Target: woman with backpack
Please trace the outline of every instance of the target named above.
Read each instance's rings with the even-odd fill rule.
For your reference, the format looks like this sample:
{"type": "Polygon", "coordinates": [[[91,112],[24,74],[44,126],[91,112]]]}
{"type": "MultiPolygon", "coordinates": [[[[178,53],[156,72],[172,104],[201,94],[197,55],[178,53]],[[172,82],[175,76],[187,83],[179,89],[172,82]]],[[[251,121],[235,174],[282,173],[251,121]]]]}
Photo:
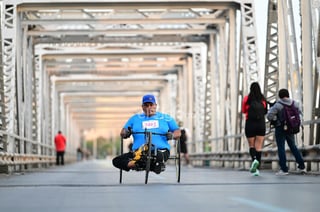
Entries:
{"type": "Polygon", "coordinates": [[[294,134],[298,132],[301,124],[300,115],[302,114],[299,103],[289,98],[289,91],[286,89],[280,89],[278,93],[279,100],[270,108],[267,115],[267,119],[271,121],[275,121],[275,136],[278,149],[278,153],[280,169],[275,175],[289,175],[288,168],[286,162],[286,158],[285,143],[286,141],[298,165],[298,170],[302,173],[306,173],[304,161],[301,154],[297,148],[295,144],[295,139],[294,134]],[[286,118],[288,116],[285,114],[290,114],[290,120],[286,118]]]}
{"type": "Polygon", "coordinates": [[[250,87],[250,93],[246,96],[244,98],[242,102],[242,113],[244,113],[246,117],[245,130],[245,135],[248,141],[249,147],[249,152],[252,159],[252,163],[250,168],[250,172],[251,172],[253,176],[259,176],[260,174],[259,169],[258,169],[261,163],[261,155],[262,147],[265,135],[266,125],[265,119],[265,115],[267,111],[267,103],[265,98],[261,91],[259,84],[257,82],[253,82],[250,87]]]}

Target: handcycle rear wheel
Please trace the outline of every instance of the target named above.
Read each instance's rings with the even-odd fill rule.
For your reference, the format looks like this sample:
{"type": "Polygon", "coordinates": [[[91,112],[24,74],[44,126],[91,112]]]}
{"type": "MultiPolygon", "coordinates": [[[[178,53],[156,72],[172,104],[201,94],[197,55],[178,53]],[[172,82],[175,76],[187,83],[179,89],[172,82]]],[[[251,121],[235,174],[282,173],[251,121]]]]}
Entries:
{"type": "Polygon", "coordinates": [[[180,140],[178,140],[180,139],[176,140],[175,144],[176,154],[175,158],[176,174],[176,178],[178,183],[180,183],[181,166],[181,153],[180,140]]]}

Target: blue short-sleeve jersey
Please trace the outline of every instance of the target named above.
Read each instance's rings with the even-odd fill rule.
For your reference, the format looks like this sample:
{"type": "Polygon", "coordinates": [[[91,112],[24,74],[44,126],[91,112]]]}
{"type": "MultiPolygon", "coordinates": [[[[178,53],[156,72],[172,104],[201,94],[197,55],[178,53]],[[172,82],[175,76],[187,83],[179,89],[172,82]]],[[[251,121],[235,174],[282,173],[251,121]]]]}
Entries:
{"type": "MultiPolygon", "coordinates": [[[[150,117],[146,116],[144,113],[136,114],[129,118],[128,122],[124,126],[125,129],[131,128],[133,135],[134,142],[133,143],[132,149],[135,150],[145,143],[145,134],[134,134],[134,132],[144,132],[145,130],[160,134],[166,134],[168,131],[173,132],[179,128],[176,122],[170,115],[158,112],[156,114],[150,117]]],[[[165,135],[152,135],[152,142],[156,148],[161,149],[166,149],[170,150],[170,146],[165,135]]]]}

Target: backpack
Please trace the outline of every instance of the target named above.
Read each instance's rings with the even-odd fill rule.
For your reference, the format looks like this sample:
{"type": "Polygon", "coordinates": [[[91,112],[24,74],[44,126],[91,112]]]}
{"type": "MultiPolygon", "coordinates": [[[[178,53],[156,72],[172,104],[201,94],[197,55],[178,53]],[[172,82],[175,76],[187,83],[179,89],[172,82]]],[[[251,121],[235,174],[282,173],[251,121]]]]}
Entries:
{"type": "Polygon", "coordinates": [[[295,134],[299,132],[300,132],[300,128],[301,122],[299,110],[298,108],[294,106],[294,100],[290,106],[281,103],[283,106],[282,114],[283,120],[282,122],[284,131],[289,134],[295,134]]]}
{"type": "Polygon", "coordinates": [[[260,101],[252,100],[250,103],[250,105],[248,111],[248,119],[253,120],[259,120],[263,119],[266,113],[266,110],[262,102],[260,101]]]}
{"type": "Polygon", "coordinates": [[[180,143],[181,142],[186,142],[187,141],[187,137],[185,129],[181,129],[180,143]]]}

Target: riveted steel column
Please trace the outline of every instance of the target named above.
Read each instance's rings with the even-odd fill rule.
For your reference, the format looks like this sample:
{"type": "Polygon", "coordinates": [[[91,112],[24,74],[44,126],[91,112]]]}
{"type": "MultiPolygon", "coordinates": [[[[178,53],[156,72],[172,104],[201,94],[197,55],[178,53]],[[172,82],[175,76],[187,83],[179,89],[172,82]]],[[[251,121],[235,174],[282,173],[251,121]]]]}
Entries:
{"type": "MultiPolygon", "coordinates": [[[[312,19],[311,0],[303,0],[301,2],[302,34],[302,67],[303,89],[303,120],[312,120],[313,118],[312,113],[315,107],[313,98],[314,98],[313,91],[314,93],[314,83],[313,79],[314,71],[312,59],[312,19]]],[[[310,140],[310,127],[304,127],[304,140],[311,145],[315,144],[313,140],[314,139],[310,140]]]]}
{"type": "MultiPolygon", "coordinates": [[[[277,96],[279,87],[279,76],[278,45],[278,5],[277,0],[270,0],[268,6],[267,32],[265,63],[264,87],[264,94],[267,100],[268,101],[273,103],[277,100],[277,96]]],[[[265,137],[265,146],[269,146],[272,147],[274,143],[274,133],[267,133],[265,137]]],[[[271,132],[269,121],[267,127],[268,132],[271,132]]]]}
{"type": "MultiPolygon", "coordinates": [[[[3,27],[4,29],[2,18],[3,10],[3,6],[1,2],[0,4],[0,13],[1,11],[0,18],[0,39],[1,43],[0,48],[0,130],[4,131],[5,129],[6,131],[6,112],[5,89],[5,80],[3,54],[4,56],[3,47],[4,43],[2,42],[3,38],[2,33],[3,35],[3,27]]],[[[7,151],[7,142],[6,144],[7,136],[4,134],[0,134],[0,151],[7,151]]]]}
{"type": "MultiPolygon", "coordinates": [[[[219,65],[219,86],[218,84],[219,90],[219,96],[217,100],[218,101],[220,102],[218,104],[219,108],[219,112],[218,117],[219,115],[219,121],[215,124],[219,125],[219,137],[225,135],[226,123],[226,98],[225,100],[226,92],[226,88],[227,68],[226,64],[227,64],[226,58],[227,52],[227,45],[225,33],[225,26],[224,24],[220,24],[218,28],[219,32],[219,65]]],[[[221,151],[225,150],[225,141],[224,139],[222,140],[218,140],[218,149],[221,151]]]]}
{"type": "MultiPolygon", "coordinates": [[[[194,106],[194,128],[195,126],[194,134],[196,141],[198,141],[203,140],[203,136],[204,112],[204,108],[205,94],[204,90],[206,81],[205,73],[206,75],[206,60],[205,58],[207,50],[204,45],[198,48],[192,52],[193,57],[193,68],[194,72],[193,74],[193,78],[195,101],[193,102],[194,106]]],[[[197,143],[198,147],[197,146],[197,151],[202,151],[202,143],[197,143]]]]}
{"type": "MultiPolygon", "coordinates": [[[[253,1],[249,0],[242,0],[241,4],[242,22],[241,27],[243,43],[243,66],[246,79],[245,84],[246,82],[245,89],[248,89],[251,83],[260,80],[260,74],[258,69],[260,68],[258,54],[257,41],[256,28],[256,24],[254,6],[253,1]]],[[[244,91],[247,93],[247,90],[244,91]]]]}
{"type": "MultiPolygon", "coordinates": [[[[237,52],[236,39],[237,38],[236,31],[236,11],[234,8],[230,8],[229,11],[229,32],[228,39],[229,37],[228,44],[229,48],[228,57],[228,73],[230,77],[228,77],[228,84],[227,89],[229,90],[227,93],[227,99],[229,107],[230,112],[228,113],[230,116],[228,119],[229,124],[228,135],[232,135],[236,134],[237,122],[237,115],[240,111],[237,110],[237,99],[238,83],[236,63],[237,52]]],[[[230,138],[228,141],[229,151],[233,150],[235,145],[235,138],[230,138]]]]}
{"type": "MultiPolygon", "coordinates": [[[[17,125],[16,90],[16,79],[15,75],[16,67],[16,4],[9,4],[3,3],[2,17],[5,19],[1,22],[1,26],[2,36],[1,43],[3,52],[2,56],[3,60],[3,67],[4,93],[6,101],[5,104],[5,109],[4,113],[5,117],[5,127],[4,131],[10,135],[5,138],[5,144],[6,152],[10,153],[14,153],[16,149],[15,144],[15,139],[9,134],[14,135],[17,131],[17,125]]],[[[6,172],[10,172],[12,169],[12,167],[4,167],[5,170],[0,170],[6,172]]]]}

